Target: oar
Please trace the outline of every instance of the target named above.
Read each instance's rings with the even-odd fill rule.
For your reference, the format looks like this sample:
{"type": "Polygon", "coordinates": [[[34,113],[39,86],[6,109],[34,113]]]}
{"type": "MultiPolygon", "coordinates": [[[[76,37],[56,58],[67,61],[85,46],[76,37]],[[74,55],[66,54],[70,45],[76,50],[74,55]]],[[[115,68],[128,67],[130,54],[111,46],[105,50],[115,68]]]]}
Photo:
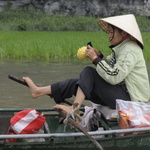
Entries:
{"type": "MultiPolygon", "coordinates": [[[[84,133],[93,143],[95,145],[96,145],[97,148],[101,150],[103,150],[102,146],[90,135],[81,127],[83,126],[78,125],[70,116],[68,119],[69,123],[79,130],[80,131],[84,133]]],[[[24,80],[12,75],[8,75],[8,78],[21,84],[28,87],[28,85],[24,80]]],[[[59,114],[63,117],[65,118],[66,117],[66,113],[64,111],[58,110],[59,114]]],[[[72,102],[67,101],[68,104],[72,102]]]]}
{"type": "Polygon", "coordinates": [[[8,74],[8,78],[19,83],[28,87],[28,85],[24,80],[10,74],[9,76],[8,74]]]}

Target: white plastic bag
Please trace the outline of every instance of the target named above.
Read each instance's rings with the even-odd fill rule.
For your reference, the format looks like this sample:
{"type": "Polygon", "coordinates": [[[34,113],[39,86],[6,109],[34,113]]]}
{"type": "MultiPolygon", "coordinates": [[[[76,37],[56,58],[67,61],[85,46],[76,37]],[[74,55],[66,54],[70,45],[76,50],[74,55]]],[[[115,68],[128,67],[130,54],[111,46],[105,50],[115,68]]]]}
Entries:
{"type": "Polygon", "coordinates": [[[118,100],[120,99],[116,100],[116,108],[118,112],[119,117],[118,119],[120,126],[121,129],[132,128],[149,127],[150,127],[150,103],[136,102],[130,101],[118,100]]]}

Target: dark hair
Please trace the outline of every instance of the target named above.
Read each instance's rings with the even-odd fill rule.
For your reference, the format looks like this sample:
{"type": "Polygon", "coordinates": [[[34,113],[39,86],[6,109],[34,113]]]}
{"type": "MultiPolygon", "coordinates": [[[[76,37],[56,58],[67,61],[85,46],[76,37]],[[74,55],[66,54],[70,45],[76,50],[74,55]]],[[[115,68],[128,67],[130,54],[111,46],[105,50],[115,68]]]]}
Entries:
{"type": "Polygon", "coordinates": [[[119,31],[120,34],[123,30],[111,24],[107,24],[112,27],[113,31],[116,29],[119,31]]]}

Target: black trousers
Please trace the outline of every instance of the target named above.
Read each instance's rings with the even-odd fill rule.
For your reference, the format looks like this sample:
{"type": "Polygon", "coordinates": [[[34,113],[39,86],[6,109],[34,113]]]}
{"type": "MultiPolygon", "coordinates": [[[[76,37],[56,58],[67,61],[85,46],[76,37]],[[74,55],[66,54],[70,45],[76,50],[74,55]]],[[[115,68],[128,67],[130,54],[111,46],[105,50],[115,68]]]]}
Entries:
{"type": "Polygon", "coordinates": [[[60,103],[64,101],[64,99],[69,98],[76,94],[78,86],[81,88],[86,97],[85,99],[89,100],[97,104],[101,104],[107,106],[108,106],[113,109],[117,108],[116,107],[116,99],[120,99],[130,101],[130,97],[128,92],[127,91],[125,84],[116,85],[112,85],[107,82],[102,78],[100,76],[97,72],[95,68],[91,67],[87,67],[85,68],[84,68],[80,75],[80,78],[78,79],[70,79],[60,82],[55,83],[51,85],[52,93],[50,96],[54,99],[56,103],[60,103]]]}

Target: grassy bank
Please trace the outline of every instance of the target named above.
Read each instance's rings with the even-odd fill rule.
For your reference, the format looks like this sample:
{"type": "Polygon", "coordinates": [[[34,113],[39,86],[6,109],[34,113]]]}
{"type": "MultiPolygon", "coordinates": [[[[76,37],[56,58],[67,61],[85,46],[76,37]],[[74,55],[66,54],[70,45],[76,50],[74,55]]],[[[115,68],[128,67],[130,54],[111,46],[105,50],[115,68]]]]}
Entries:
{"type": "MultiPolygon", "coordinates": [[[[0,31],[0,58],[8,58],[21,59],[34,60],[39,59],[39,58],[43,60],[48,61],[51,59],[63,59],[76,58],[76,53],[79,47],[85,46],[87,42],[91,41],[94,47],[99,50],[106,54],[106,55],[110,53],[110,51],[108,47],[109,43],[106,34],[103,32],[55,32],[33,31],[21,31],[23,32],[15,31],[0,31]]],[[[150,32],[143,32],[143,39],[145,44],[144,55],[146,59],[146,60],[150,60],[150,49],[149,51],[150,43],[150,32]]]]}

